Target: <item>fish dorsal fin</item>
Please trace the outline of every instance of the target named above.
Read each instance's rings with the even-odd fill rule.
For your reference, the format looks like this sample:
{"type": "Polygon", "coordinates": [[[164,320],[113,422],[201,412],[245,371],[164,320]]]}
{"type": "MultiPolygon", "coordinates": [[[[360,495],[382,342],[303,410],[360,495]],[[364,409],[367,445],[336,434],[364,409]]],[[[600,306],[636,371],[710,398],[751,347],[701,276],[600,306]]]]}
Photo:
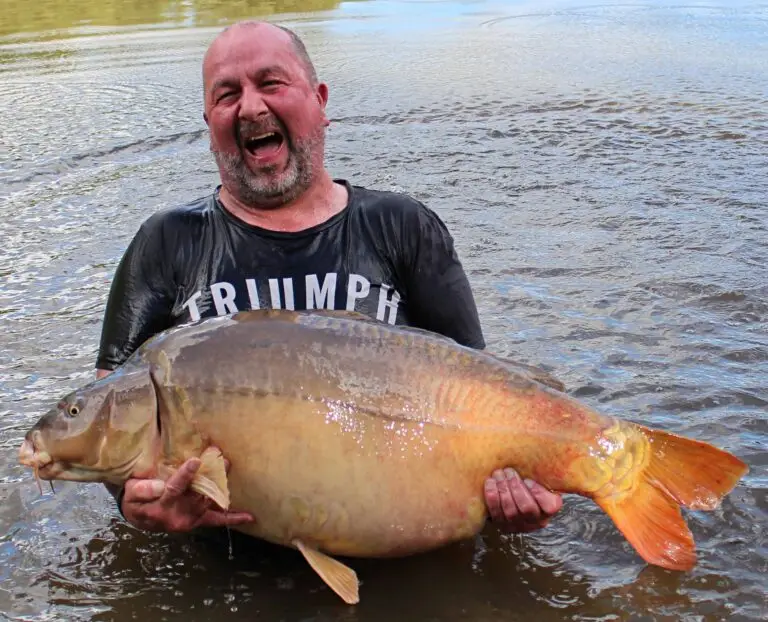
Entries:
{"type": "Polygon", "coordinates": [[[316,315],[342,319],[348,319],[372,322],[378,321],[360,312],[345,310],[313,309],[311,310],[303,311],[300,313],[311,315],[316,315]]]}
{"type": "Polygon", "coordinates": [[[314,309],[300,312],[305,315],[311,315],[342,319],[356,320],[395,329],[404,333],[412,333],[418,335],[430,336],[436,339],[440,339],[452,343],[457,343],[454,338],[430,330],[418,327],[406,325],[398,325],[394,326],[388,325],[381,321],[359,312],[343,310],[314,309]]]}
{"type": "Polygon", "coordinates": [[[222,453],[214,447],[208,447],[200,456],[201,464],[190,486],[191,489],[213,500],[221,509],[225,510],[229,508],[230,501],[225,462],[222,453]]]}
{"type": "Polygon", "coordinates": [[[292,542],[302,554],[310,565],[330,588],[334,590],[347,604],[355,604],[359,602],[359,583],[356,573],[347,566],[336,560],[313,548],[306,546],[302,541],[297,539],[292,542]]]}
{"type": "MultiPolygon", "coordinates": [[[[485,353],[500,361],[508,367],[534,381],[560,392],[565,392],[566,388],[563,383],[547,372],[540,368],[511,360],[496,354],[485,351],[485,353]]],[[[356,311],[316,309],[302,313],[342,319],[350,319],[377,324],[381,322],[356,311]]],[[[453,344],[457,344],[456,340],[446,335],[422,328],[404,325],[400,325],[396,328],[404,333],[411,333],[415,335],[422,335],[445,341],[453,344]]]]}
{"type": "Polygon", "coordinates": [[[374,322],[378,323],[378,321],[365,314],[356,311],[323,309],[293,310],[265,308],[266,309],[243,310],[232,314],[231,317],[234,321],[242,323],[254,321],[255,322],[278,319],[276,320],[296,321],[296,318],[317,316],[330,318],[356,320],[367,322],[374,322]]]}
{"type": "Polygon", "coordinates": [[[563,383],[546,371],[540,368],[515,361],[506,358],[495,354],[490,354],[509,368],[539,383],[549,387],[559,392],[566,392],[566,388],[563,383]]]}

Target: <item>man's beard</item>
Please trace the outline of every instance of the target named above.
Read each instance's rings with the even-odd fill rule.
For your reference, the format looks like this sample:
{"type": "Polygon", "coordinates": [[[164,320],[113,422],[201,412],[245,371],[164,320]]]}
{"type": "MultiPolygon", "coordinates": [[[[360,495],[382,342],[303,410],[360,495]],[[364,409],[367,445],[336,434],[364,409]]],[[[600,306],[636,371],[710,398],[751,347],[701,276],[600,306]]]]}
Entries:
{"type": "Polygon", "coordinates": [[[295,199],[310,186],[314,176],[313,154],[323,149],[324,128],[320,126],[315,133],[296,141],[289,140],[287,133],[283,133],[283,139],[289,152],[288,161],[285,170],[275,176],[275,167],[267,167],[255,174],[249,169],[241,153],[227,153],[215,150],[211,145],[211,150],[218,165],[223,185],[244,204],[259,207],[278,207],[295,199]]]}

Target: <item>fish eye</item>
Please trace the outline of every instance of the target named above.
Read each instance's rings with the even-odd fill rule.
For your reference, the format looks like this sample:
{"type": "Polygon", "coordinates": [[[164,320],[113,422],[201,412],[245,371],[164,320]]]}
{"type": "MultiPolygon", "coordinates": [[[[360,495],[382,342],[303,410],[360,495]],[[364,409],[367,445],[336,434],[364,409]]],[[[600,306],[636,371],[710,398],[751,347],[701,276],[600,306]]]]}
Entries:
{"type": "Polygon", "coordinates": [[[72,404],[68,409],[68,413],[71,417],[75,417],[79,415],[80,413],[80,408],[76,405],[72,404]]]}

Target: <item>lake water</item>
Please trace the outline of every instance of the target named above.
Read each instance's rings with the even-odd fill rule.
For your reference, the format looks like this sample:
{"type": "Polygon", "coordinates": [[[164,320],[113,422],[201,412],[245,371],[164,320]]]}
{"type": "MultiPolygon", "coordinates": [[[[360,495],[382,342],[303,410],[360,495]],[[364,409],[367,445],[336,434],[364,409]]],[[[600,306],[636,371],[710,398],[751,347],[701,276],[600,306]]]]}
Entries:
{"type": "Polygon", "coordinates": [[[0,369],[0,618],[10,620],[347,620],[758,620],[766,616],[768,482],[768,3],[741,1],[334,1],[112,0],[0,0],[0,369]],[[585,499],[567,496],[564,510],[546,530],[523,536],[500,536],[490,527],[478,539],[410,559],[353,563],[363,582],[359,606],[345,607],[293,551],[235,539],[233,561],[223,544],[138,532],[121,521],[100,485],[61,484],[41,496],[29,471],[17,466],[16,451],[25,430],[61,395],[91,378],[110,275],[137,226],[155,210],[204,195],[218,181],[201,113],[200,60],[208,42],[229,20],[260,16],[291,26],[303,36],[330,91],[329,167],[334,175],[371,187],[408,191],[437,211],[452,229],[474,288],[490,350],[553,370],[573,394],[602,411],[715,443],[748,461],[751,471],[715,513],[686,513],[699,548],[699,564],[688,574],[643,565],[605,515],[585,499]]]}

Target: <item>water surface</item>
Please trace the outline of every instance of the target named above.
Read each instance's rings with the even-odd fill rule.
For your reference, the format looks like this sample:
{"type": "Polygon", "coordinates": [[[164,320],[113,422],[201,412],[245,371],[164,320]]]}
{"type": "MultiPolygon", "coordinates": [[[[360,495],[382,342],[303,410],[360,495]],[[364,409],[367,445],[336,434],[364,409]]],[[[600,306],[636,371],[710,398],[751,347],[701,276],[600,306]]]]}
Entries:
{"type": "Polygon", "coordinates": [[[768,5],[759,2],[397,1],[69,1],[0,0],[0,105],[5,113],[0,142],[0,615],[9,620],[465,620],[756,620],[768,616],[765,587],[768,466],[768,249],[766,242],[768,171],[768,5]],[[199,62],[206,46],[225,23],[258,15],[289,25],[303,36],[330,91],[329,167],[334,175],[371,187],[408,191],[437,211],[453,231],[477,297],[487,341],[493,351],[550,369],[567,384],[570,392],[606,412],[715,443],[748,461],[752,471],[716,513],[686,513],[699,547],[699,565],[688,574],[644,566],[604,514],[589,502],[572,496],[552,526],[533,535],[500,537],[492,528],[475,540],[411,559],[353,564],[363,581],[359,606],[344,607],[294,552],[236,539],[231,561],[225,544],[141,533],[120,521],[109,498],[98,485],[57,484],[57,493],[40,495],[29,473],[16,464],[16,450],[25,431],[55,399],[91,378],[106,295],[115,265],[139,224],[155,210],[202,196],[217,182],[201,111],[199,62]]]}

